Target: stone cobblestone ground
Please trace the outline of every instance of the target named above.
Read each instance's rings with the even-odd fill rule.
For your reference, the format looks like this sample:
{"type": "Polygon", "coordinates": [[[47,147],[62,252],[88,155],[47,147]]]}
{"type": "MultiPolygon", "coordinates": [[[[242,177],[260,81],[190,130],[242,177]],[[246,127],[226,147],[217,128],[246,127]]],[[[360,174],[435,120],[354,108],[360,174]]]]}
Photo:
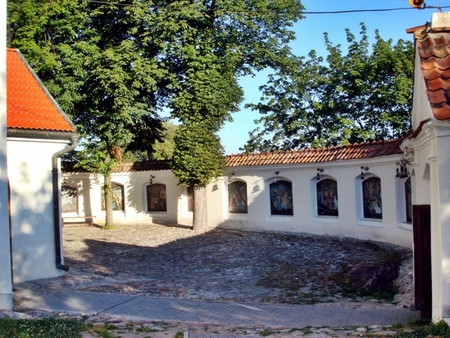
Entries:
{"type": "MultiPolygon", "coordinates": [[[[45,294],[64,290],[135,294],[159,297],[239,302],[298,304],[337,303],[343,306],[370,306],[375,307],[390,306],[409,307],[413,304],[411,251],[404,248],[380,244],[368,241],[336,237],[268,232],[249,232],[220,229],[199,233],[188,228],[138,224],[132,226],[118,225],[114,230],[103,230],[85,225],[64,226],[64,242],[65,264],[71,268],[65,277],[16,284],[16,293],[30,289],[36,294],[45,294]],[[404,261],[397,283],[399,291],[393,302],[376,299],[368,299],[345,293],[338,280],[346,277],[350,271],[366,271],[368,267],[378,264],[381,256],[390,252],[399,253],[404,261]]],[[[279,336],[300,336],[305,334],[301,330],[287,334],[278,332],[279,336]]],[[[249,330],[260,336],[262,328],[247,328],[244,335],[249,336],[249,330]]],[[[227,328],[230,337],[238,337],[237,332],[227,328]]],[[[215,334],[210,329],[202,334],[215,334]]],[[[179,326],[172,326],[172,330],[179,330],[179,326]]],[[[322,332],[317,337],[330,335],[322,332]]],[[[223,327],[220,336],[226,336],[223,327]]],[[[334,330],[334,336],[340,332],[334,330]]],[[[155,332],[150,337],[157,337],[155,332]]]]}

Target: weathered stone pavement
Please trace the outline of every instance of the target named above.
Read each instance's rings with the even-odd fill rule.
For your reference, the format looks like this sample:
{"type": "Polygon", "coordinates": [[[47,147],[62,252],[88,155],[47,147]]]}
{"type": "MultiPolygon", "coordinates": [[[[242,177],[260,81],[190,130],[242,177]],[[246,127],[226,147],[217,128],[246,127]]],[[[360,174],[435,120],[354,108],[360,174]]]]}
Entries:
{"type": "Polygon", "coordinates": [[[347,278],[349,272],[363,272],[385,255],[394,252],[409,258],[411,250],[372,242],[336,237],[264,232],[247,232],[219,229],[199,234],[187,228],[152,225],[118,226],[113,230],[102,230],[97,227],[69,226],[64,228],[65,264],[71,268],[65,277],[17,284],[14,298],[16,311],[38,310],[116,316],[135,320],[166,321],[216,325],[280,327],[297,328],[303,326],[386,325],[401,322],[405,323],[418,317],[418,312],[409,310],[411,303],[412,275],[406,270],[401,277],[404,289],[396,304],[378,299],[367,299],[346,293],[341,288],[339,278],[347,278]]]}

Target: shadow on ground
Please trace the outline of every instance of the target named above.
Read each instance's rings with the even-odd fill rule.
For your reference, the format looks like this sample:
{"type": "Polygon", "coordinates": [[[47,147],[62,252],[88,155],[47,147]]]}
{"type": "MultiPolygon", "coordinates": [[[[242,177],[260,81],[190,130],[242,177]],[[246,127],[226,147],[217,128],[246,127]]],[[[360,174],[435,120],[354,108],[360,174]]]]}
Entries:
{"type": "Polygon", "coordinates": [[[401,261],[411,255],[411,250],[370,241],[324,236],[302,235],[267,232],[251,232],[217,229],[199,235],[187,228],[156,225],[139,225],[131,227],[122,226],[107,231],[85,226],[64,228],[65,264],[71,268],[65,278],[47,281],[47,288],[64,289],[74,291],[108,292],[191,299],[269,303],[308,304],[337,301],[345,298],[352,300],[367,298],[376,298],[383,302],[391,300],[396,291],[393,287],[393,281],[397,276],[401,261]]]}

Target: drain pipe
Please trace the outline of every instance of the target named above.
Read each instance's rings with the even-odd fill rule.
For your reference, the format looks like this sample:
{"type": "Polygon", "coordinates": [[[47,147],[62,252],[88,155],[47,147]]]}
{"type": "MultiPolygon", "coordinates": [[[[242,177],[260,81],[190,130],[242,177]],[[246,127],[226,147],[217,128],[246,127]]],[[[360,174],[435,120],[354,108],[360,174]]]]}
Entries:
{"type": "Polygon", "coordinates": [[[69,152],[76,148],[78,141],[78,136],[72,136],[71,140],[71,144],[67,147],[55,153],[52,157],[52,174],[53,196],[53,206],[55,243],[56,261],[56,268],[67,272],[70,268],[62,264],[62,258],[61,228],[60,208],[59,181],[58,158],[64,154],[69,152]]]}

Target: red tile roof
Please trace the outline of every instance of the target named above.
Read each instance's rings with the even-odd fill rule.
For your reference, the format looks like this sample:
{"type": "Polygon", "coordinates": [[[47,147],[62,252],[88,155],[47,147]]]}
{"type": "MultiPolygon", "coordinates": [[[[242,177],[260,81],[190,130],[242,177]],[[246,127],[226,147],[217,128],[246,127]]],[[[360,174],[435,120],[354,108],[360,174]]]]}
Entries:
{"type": "MultiPolygon", "coordinates": [[[[399,147],[404,139],[396,139],[396,140],[372,142],[327,148],[319,149],[305,149],[294,151],[285,151],[261,153],[230,155],[226,156],[226,167],[249,166],[291,164],[297,164],[316,163],[342,160],[363,159],[400,154],[404,153],[399,147]]],[[[144,162],[124,163],[116,167],[112,172],[128,172],[149,171],[170,170],[170,161],[148,161],[144,162]]],[[[62,162],[62,171],[66,173],[89,172],[82,168],[74,168],[75,162],[62,162]]]]}
{"type": "Polygon", "coordinates": [[[18,50],[16,49],[7,48],[7,127],[16,129],[67,132],[75,132],[76,128],[59,107],[18,50]]]}
{"type": "Polygon", "coordinates": [[[420,59],[422,74],[425,81],[427,97],[431,107],[434,117],[439,120],[445,120],[450,119],[450,27],[442,27],[434,30],[428,25],[411,28],[406,31],[409,33],[414,33],[414,37],[416,41],[417,48],[420,59]]]}
{"type": "Polygon", "coordinates": [[[227,167],[268,165],[317,163],[343,160],[364,159],[392,155],[403,153],[399,146],[403,139],[397,139],[397,140],[373,142],[334,147],[322,149],[303,149],[295,151],[285,151],[262,153],[232,155],[226,156],[226,163],[227,167]]]}
{"type": "MultiPolygon", "coordinates": [[[[112,171],[116,173],[121,172],[128,172],[149,171],[153,171],[168,170],[170,169],[170,165],[169,161],[144,161],[146,162],[123,163],[119,165],[112,171]]],[[[62,162],[62,171],[68,173],[72,173],[79,172],[77,173],[85,172],[89,172],[84,169],[79,167],[75,168],[75,162],[62,162]]]]}

